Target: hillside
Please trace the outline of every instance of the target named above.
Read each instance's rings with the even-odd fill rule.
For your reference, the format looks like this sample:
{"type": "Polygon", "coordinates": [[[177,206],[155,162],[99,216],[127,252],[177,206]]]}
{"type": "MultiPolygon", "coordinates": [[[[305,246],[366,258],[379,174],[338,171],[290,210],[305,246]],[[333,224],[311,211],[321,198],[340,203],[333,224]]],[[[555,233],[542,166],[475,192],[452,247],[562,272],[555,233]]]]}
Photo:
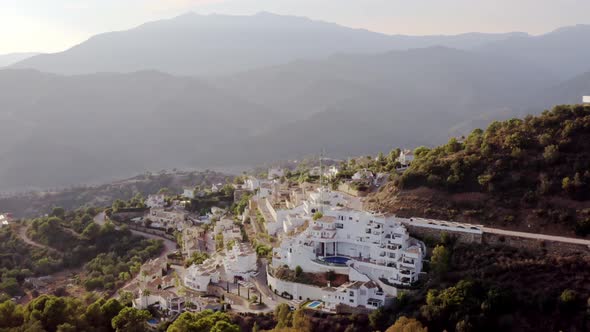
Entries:
{"type": "Polygon", "coordinates": [[[316,152],[323,148],[335,157],[342,158],[352,155],[372,153],[391,149],[391,144],[410,147],[439,144],[458,132],[466,134],[476,126],[486,126],[489,122],[514,117],[528,103],[527,97],[534,91],[543,90],[555,82],[552,76],[535,67],[503,57],[492,57],[476,53],[440,47],[397,51],[373,55],[341,55],[318,61],[302,61],[234,76],[224,81],[217,81],[217,86],[250,101],[258,101],[294,120],[248,141],[251,147],[258,147],[257,151],[278,150],[278,158],[289,158],[289,155],[316,152]],[[512,82],[522,88],[517,90],[505,83],[512,82]],[[302,119],[294,116],[307,115],[302,119]]]}
{"type": "Polygon", "coordinates": [[[561,82],[558,84],[540,92],[533,99],[533,104],[545,107],[549,107],[552,105],[571,104],[575,104],[581,101],[582,96],[590,95],[590,72],[585,72],[571,79],[561,82]]]}
{"type": "Polygon", "coordinates": [[[523,34],[494,34],[472,33],[454,36],[390,36],[365,30],[348,28],[334,24],[298,17],[277,15],[264,12],[251,16],[205,15],[189,13],[171,19],[150,22],[130,30],[100,34],[61,53],[38,55],[15,64],[15,68],[32,68],[47,72],[66,74],[79,74],[101,72],[131,72],[141,70],[154,70],[181,75],[211,75],[226,74],[285,63],[299,59],[321,58],[337,53],[373,53],[391,50],[442,45],[460,48],[473,48],[491,42],[523,34]]]}
{"type": "Polygon", "coordinates": [[[479,129],[475,130],[462,142],[452,139],[446,144],[432,149],[420,148],[416,150],[416,159],[407,171],[396,178],[370,199],[373,208],[409,215],[449,219],[513,229],[546,233],[573,234],[584,236],[590,233],[590,192],[588,188],[590,177],[590,107],[579,105],[569,106],[558,106],[539,115],[493,123],[484,131],[479,129]]]}
{"type": "Polygon", "coordinates": [[[227,157],[226,152],[217,147],[230,145],[235,141],[264,130],[267,121],[275,123],[281,122],[264,108],[228,94],[192,78],[182,78],[154,72],[140,72],[129,74],[103,74],[72,76],[61,76],[25,70],[1,70],[0,75],[0,121],[3,125],[3,138],[0,142],[0,180],[3,192],[15,190],[59,187],[104,182],[142,172],[176,168],[207,168],[227,157]]]}
{"type": "Polygon", "coordinates": [[[590,56],[590,48],[587,43],[582,42],[587,40],[590,33],[590,25],[577,25],[557,29],[549,33],[537,36],[513,36],[509,38],[490,43],[477,48],[477,50],[488,54],[506,56],[528,62],[550,71],[562,79],[569,79],[583,72],[590,70],[590,65],[587,60],[590,56]]]}
{"type": "Polygon", "coordinates": [[[442,47],[432,47],[412,50],[360,55],[338,55],[319,60],[298,61],[292,63],[207,81],[149,71],[121,74],[110,73],[66,76],[14,69],[0,71],[0,120],[3,124],[3,139],[0,143],[0,181],[3,191],[38,189],[105,182],[143,172],[175,168],[242,167],[272,160],[297,158],[324,149],[337,158],[389,149],[393,143],[403,146],[433,145],[446,141],[450,134],[465,133],[475,126],[487,125],[490,121],[513,117],[526,102],[525,97],[555,84],[553,77],[536,67],[510,59],[442,47]],[[507,80],[524,87],[519,90],[509,88],[507,80]]]}
{"type": "Polygon", "coordinates": [[[70,210],[75,210],[82,207],[93,206],[111,206],[115,200],[128,201],[137,194],[147,197],[148,195],[157,193],[160,189],[165,188],[176,194],[182,193],[184,188],[193,188],[197,186],[209,187],[214,184],[227,182],[232,180],[232,176],[215,171],[191,172],[177,171],[173,172],[160,172],[156,174],[148,173],[129,178],[95,186],[79,186],[53,191],[32,192],[0,196],[0,211],[13,213],[16,218],[31,218],[49,213],[53,207],[58,206],[70,210]]]}
{"type": "Polygon", "coordinates": [[[2,67],[9,66],[28,58],[40,54],[38,53],[10,53],[8,54],[4,54],[0,55],[0,68],[2,67]]]}

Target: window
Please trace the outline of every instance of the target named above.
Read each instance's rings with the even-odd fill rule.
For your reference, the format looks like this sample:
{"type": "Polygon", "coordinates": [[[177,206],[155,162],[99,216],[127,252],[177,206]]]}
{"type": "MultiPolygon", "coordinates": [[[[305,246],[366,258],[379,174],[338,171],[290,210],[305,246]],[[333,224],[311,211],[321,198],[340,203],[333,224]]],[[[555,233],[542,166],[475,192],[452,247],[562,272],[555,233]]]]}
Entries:
{"type": "Polygon", "coordinates": [[[349,296],[354,296],[354,291],[350,291],[349,294],[349,296]]]}
{"type": "Polygon", "coordinates": [[[354,303],[354,300],[352,299],[349,300],[350,303],[354,303]]]}
{"type": "Polygon", "coordinates": [[[343,224],[341,223],[335,223],[335,227],[339,229],[343,229],[343,224]]]}

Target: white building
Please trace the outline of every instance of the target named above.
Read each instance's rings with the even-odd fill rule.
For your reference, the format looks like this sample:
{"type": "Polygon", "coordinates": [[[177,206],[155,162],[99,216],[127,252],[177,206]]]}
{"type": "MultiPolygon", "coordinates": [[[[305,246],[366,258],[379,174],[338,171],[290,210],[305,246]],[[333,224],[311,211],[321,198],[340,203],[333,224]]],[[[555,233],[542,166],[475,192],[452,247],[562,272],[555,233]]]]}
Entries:
{"type": "Polygon", "coordinates": [[[294,237],[286,239],[282,242],[280,247],[274,250],[272,263],[275,268],[285,265],[294,270],[299,265],[304,271],[316,273],[332,270],[341,274],[348,274],[351,280],[383,282],[390,285],[410,285],[417,280],[422,268],[423,247],[419,242],[410,238],[407,230],[397,218],[344,208],[324,208],[323,217],[311,223],[304,232],[294,237]]]}
{"type": "Polygon", "coordinates": [[[149,195],[145,202],[146,206],[150,208],[162,208],[166,205],[165,196],[166,195],[161,194],[158,194],[154,195],[149,195]]]}
{"type": "Polygon", "coordinates": [[[185,286],[196,291],[206,292],[208,286],[211,282],[215,283],[219,283],[219,272],[217,271],[218,265],[216,259],[209,258],[199,265],[194,264],[187,268],[185,275],[184,282],[185,286]]]}
{"type": "Polygon", "coordinates": [[[590,104],[590,96],[583,96],[583,104],[590,104]]]}
{"type": "Polygon", "coordinates": [[[240,277],[244,279],[249,279],[251,274],[257,271],[257,255],[249,244],[236,241],[230,250],[226,248],[225,252],[225,256],[223,259],[223,264],[225,269],[226,275],[230,280],[236,277],[240,277]]]}
{"type": "Polygon", "coordinates": [[[324,175],[330,178],[337,176],[339,174],[339,170],[338,167],[334,166],[330,166],[325,172],[324,175]]]}
{"type": "Polygon", "coordinates": [[[194,189],[190,188],[185,188],[184,187],[182,196],[188,199],[194,199],[195,197],[194,193],[194,189]]]}
{"type": "Polygon", "coordinates": [[[352,180],[365,180],[370,181],[372,182],[374,178],[374,174],[370,171],[365,169],[366,170],[361,170],[357,172],[352,176],[352,180]]]}
{"type": "Polygon", "coordinates": [[[386,295],[375,282],[371,281],[366,282],[358,281],[353,281],[336,288],[332,287],[326,287],[322,289],[323,293],[323,300],[325,308],[329,310],[336,310],[337,305],[344,304],[353,307],[364,307],[370,309],[376,309],[383,306],[386,300],[386,295]]]}
{"type": "Polygon", "coordinates": [[[11,216],[8,214],[0,214],[0,227],[8,226],[12,220],[11,216]]]}
{"type": "Polygon", "coordinates": [[[187,212],[179,208],[175,209],[151,208],[148,216],[147,217],[152,223],[152,227],[159,228],[174,228],[180,231],[187,226],[187,212]]]}
{"type": "Polygon", "coordinates": [[[248,190],[253,192],[253,191],[257,190],[260,186],[260,182],[257,178],[250,176],[244,182],[244,189],[248,190]]]}
{"type": "Polygon", "coordinates": [[[268,171],[268,177],[267,175],[268,180],[272,180],[283,177],[285,173],[284,169],[280,168],[270,168],[268,171]]]}
{"type": "Polygon", "coordinates": [[[412,150],[405,149],[400,152],[400,156],[397,159],[397,161],[403,166],[401,167],[405,167],[409,166],[414,159],[414,155],[412,150]]]}
{"type": "Polygon", "coordinates": [[[223,186],[223,184],[221,183],[216,183],[218,184],[213,184],[211,187],[211,192],[216,193],[217,193],[222,190],[223,186]]]}

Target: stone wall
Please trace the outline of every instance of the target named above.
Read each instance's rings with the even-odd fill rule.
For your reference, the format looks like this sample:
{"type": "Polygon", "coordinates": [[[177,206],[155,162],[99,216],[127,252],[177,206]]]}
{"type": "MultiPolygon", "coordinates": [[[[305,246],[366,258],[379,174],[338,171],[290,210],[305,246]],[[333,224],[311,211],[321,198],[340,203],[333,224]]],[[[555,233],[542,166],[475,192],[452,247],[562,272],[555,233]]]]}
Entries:
{"type": "Polygon", "coordinates": [[[507,235],[484,232],[481,234],[458,230],[454,228],[445,229],[435,228],[435,226],[429,227],[425,225],[416,225],[409,222],[402,222],[407,228],[411,236],[414,236],[423,239],[429,238],[434,239],[439,239],[444,232],[458,240],[457,241],[465,243],[482,243],[490,245],[504,245],[517,248],[521,248],[531,250],[540,250],[557,253],[588,252],[590,248],[582,244],[574,244],[551,240],[543,240],[527,238],[514,235],[507,235]]]}
{"type": "Polygon", "coordinates": [[[308,285],[286,281],[276,278],[267,272],[267,281],[268,285],[276,295],[283,296],[284,293],[291,295],[295,300],[322,300],[324,292],[321,288],[316,286],[308,285]]]}
{"type": "Polygon", "coordinates": [[[436,239],[440,239],[441,235],[445,233],[455,238],[460,242],[467,243],[482,243],[482,234],[471,233],[458,230],[450,229],[440,229],[414,225],[408,222],[402,222],[406,227],[411,235],[422,239],[429,238],[436,239]]]}
{"type": "Polygon", "coordinates": [[[483,243],[491,245],[503,245],[530,250],[540,250],[555,253],[563,253],[563,254],[575,252],[586,252],[590,251],[589,247],[581,244],[577,244],[554,241],[534,239],[512,236],[489,233],[484,233],[483,238],[483,243]]]}

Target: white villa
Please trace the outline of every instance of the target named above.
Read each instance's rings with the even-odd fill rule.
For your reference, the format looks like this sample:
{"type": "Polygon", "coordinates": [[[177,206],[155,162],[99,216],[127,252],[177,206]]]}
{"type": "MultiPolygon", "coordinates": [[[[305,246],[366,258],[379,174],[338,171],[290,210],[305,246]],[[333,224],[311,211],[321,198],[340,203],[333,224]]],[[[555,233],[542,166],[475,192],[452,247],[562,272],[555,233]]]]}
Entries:
{"type": "Polygon", "coordinates": [[[166,205],[165,199],[165,195],[161,194],[158,194],[154,195],[149,195],[145,202],[146,206],[150,208],[162,208],[166,205]]]}
{"type": "Polygon", "coordinates": [[[366,282],[358,281],[353,281],[336,288],[330,287],[326,287],[321,290],[324,292],[323,299],[325,307],[330,310],[336,310],[337,306],[341,304],[345,304],[352,307],[357,307],[362,306],[371,309],[376,309],[383,306],[386,300],[386,295],[375,282],[370,281],[366,282]]]}
{"type": "Polygon", "coordinates": [[[0,214],[0,227],[8,226],[10,223],[12,219],[10,215],[6,214],[0,214]]]}
{"type": "Polygon", "coordinates": [[[583,104],[590,104],[590,96],[583,96],[583,104]]]}
{"type": "Polygon", "coordinates": [[[245,189],[253,192],[254,191],[260,187],[260,180],[257,179],[257,178],[250,176],[244,182],[243,188],[245,189]]]}
{"type": "Polygon", "coordinates": [[[146,218],[152,221],[152,227],[161,228],[174,228],[180,231],[186,226],[187,212],[181,209],[173,209],[155,208],[151,208],[149,214],[146,218]]]}
{"type": "Polygon", "coordinates": [[[220,274],[217,270],[218,265],[216,260],[212,258],[209,258],[199,265],[192,264],[186,271],[184,282],[185,286],[196,291],[202,292],[206,292],[208,286],[211,282],[218,283],[220,274]]]}
{"type": "Polygon", "coordinates": [[[233,279],[236,277],[240,277],[244,279],[249,279],[251,274],[257,271],[257,255],[248,243],[235,242],[232,248],[225,250],[225,256],[223,259],[223,264],[225,269],[226,275],[228,279],[233,279]]]}
{"type": "Polygon", "coordinates": [[[368,180],[372,182],[374,178],[374,174],[370,171],[365,169],[366,170],[361,170],[357,172],[352,176],[352,180],[368,180]]]}
{"type": "Polygon", "coordinates": [[[400,152],[400,156],[397,159],[397,161],[403,166],[401,167],[405,167],[409,166],[414,159],[414,155],[412,151],[412,150],[405,149],[400,152]]]}
{"type": "Polygon", "coordinates": [[[286,265],[291,269],[295,269],[299,265],[304,271],[317,273],[332,270],[337,273],[349,275],[350,280],[363,281],[374,281],[379,284],[400,285],[409,285],[416,281],[422,269],[423,245],[417,241],[410,238],[406,229],[397,218],[344,208],[336,207],[324,211],[323,217],[311,223],[305,231],[298,235],[283,241],[280,248],[274,250],[272,264],[274,268],[286,265]]]}
{"type": "Polygon", "coordinates": [[[194,193],[194,189],[192,188],[185,188],[184,187],[182,196],[188,199],[194,199],[195,197],[194,193]]]}
{"type": "Polygon", "coordinates": [[[267,175],[268,180],[272,180],[283,177],[285,173],[285,170],[281,168],[270,168],[268,171],[268,177],[267,175]]]}
{"type": "Polygon", "coordinates": [[[326,170],[324,175],[330,178],[337,176],[339,174],[339,170],[338,167],[334,166],[331,166],[326,170]]]}

